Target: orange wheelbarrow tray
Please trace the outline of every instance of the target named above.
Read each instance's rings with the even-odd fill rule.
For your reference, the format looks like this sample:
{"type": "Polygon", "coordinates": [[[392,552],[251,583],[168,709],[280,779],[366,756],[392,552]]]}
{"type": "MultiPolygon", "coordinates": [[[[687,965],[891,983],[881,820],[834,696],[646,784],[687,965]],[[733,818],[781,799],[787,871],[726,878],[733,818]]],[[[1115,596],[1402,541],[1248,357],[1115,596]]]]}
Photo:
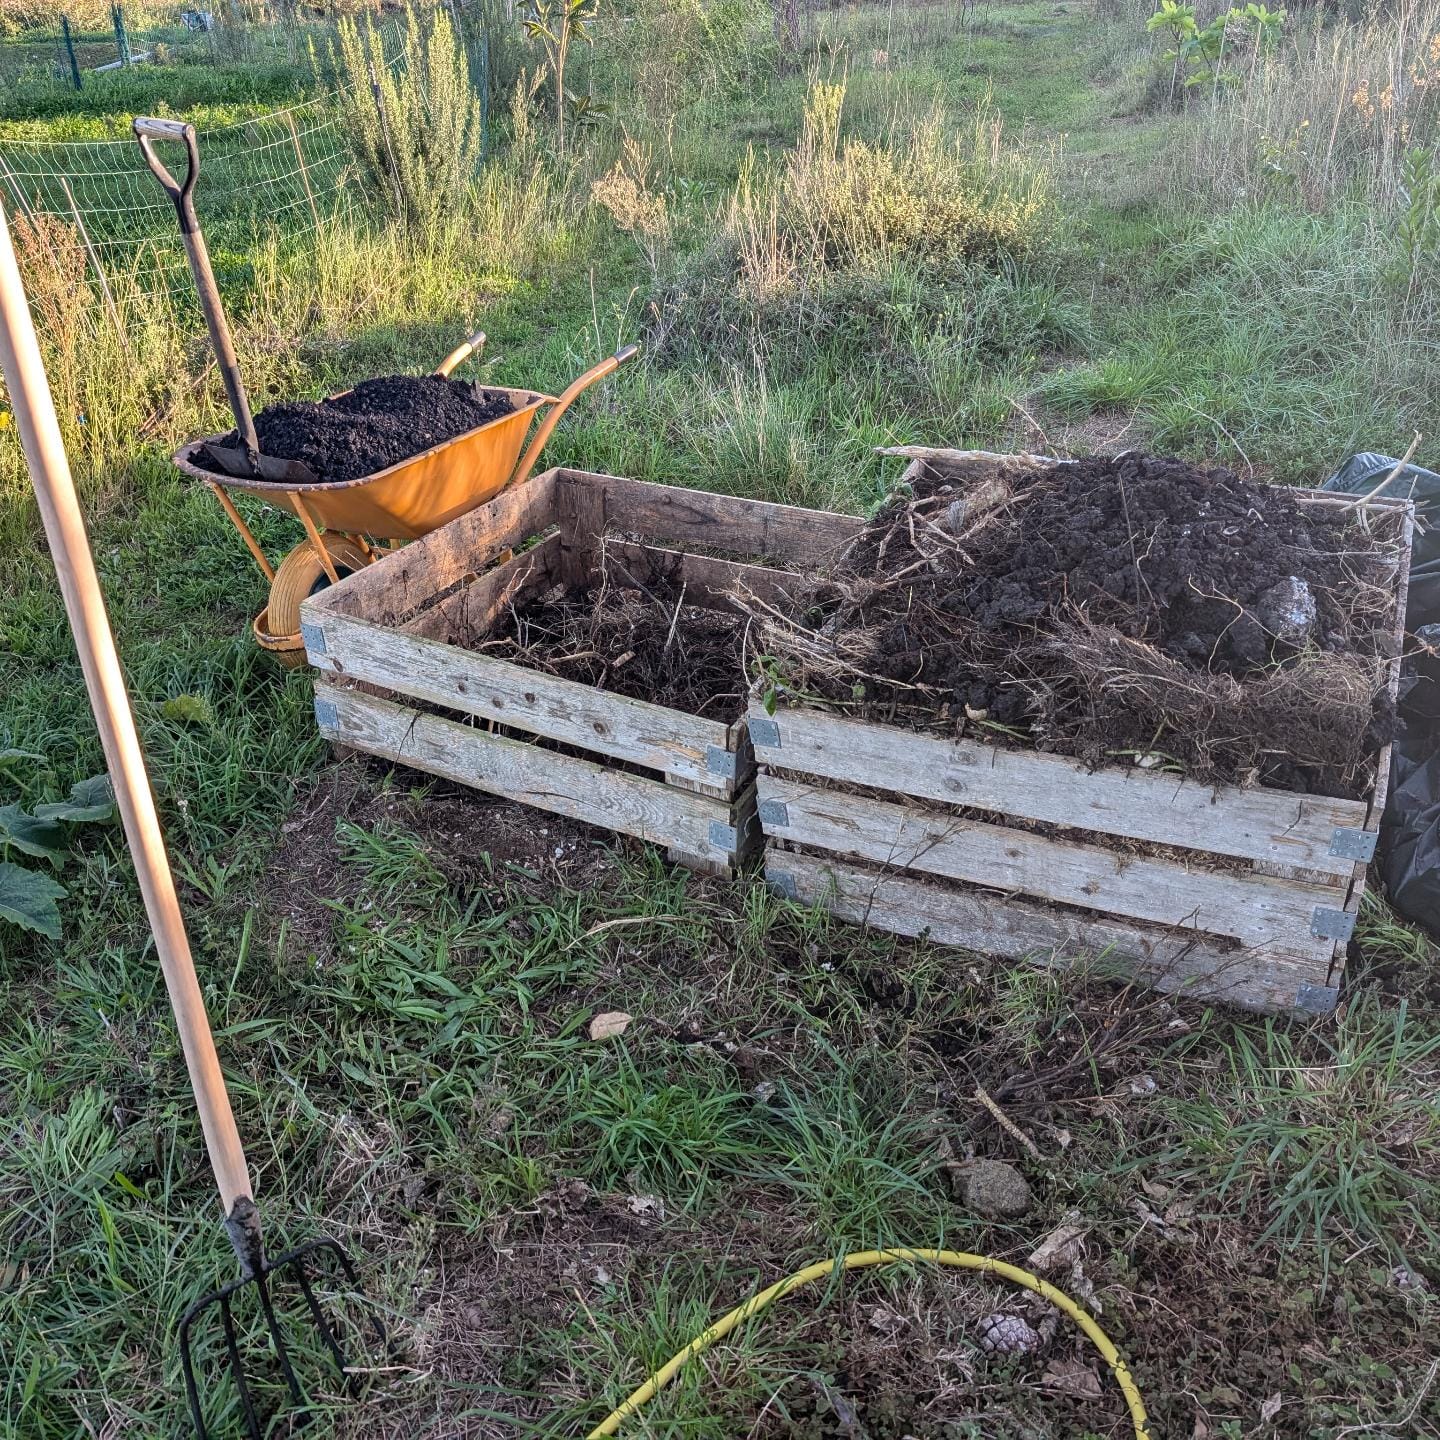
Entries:
{"type": "Polygon", "coordinates": [[[304,656],[298,628],[298,605],[304,596],[377,557],[369,540],[400,542],[419,538],[529,477],[558,420],[578,394],[632,357],[638,349],[632,344],[587,370],[558,397],[522,388],[486,386],[509,396],[514,410],[376,473],[350,480],[295,484],[219,474],[196,464],[203,446],[220,440],[217,435],[187,442],[172,457],[181,472],[210,486],[272,587],[270,602],[253,623],[258,642],[284,659],[288,651],[304,656]],[[297,516],[309,538],[274,567],[226,492],[252,494],[297,516]],[[533,417],[548,406],[527,448],[521,453],[533,417]]]}

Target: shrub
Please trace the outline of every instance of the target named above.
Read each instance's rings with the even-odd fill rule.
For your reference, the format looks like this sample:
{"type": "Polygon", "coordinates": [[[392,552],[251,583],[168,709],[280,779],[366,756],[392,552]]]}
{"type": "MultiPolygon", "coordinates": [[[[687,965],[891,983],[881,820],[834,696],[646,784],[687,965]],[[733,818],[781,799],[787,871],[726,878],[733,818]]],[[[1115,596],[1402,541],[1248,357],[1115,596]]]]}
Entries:
{"type": "Polygon", "coordinates": [[[374,194],[382,197],[395,216],[414,232],[433,235],[447,218],[463,213],[482,143],[481,103],[471,85],[465,55],[443,10],[425,16],[413,5],[407,11],[402,62],[387,66],[373,19],[342,19],[337,30],[338,53],[332,50],[332,60],[343,77],[338,104],[359,165],[374,194]]]}

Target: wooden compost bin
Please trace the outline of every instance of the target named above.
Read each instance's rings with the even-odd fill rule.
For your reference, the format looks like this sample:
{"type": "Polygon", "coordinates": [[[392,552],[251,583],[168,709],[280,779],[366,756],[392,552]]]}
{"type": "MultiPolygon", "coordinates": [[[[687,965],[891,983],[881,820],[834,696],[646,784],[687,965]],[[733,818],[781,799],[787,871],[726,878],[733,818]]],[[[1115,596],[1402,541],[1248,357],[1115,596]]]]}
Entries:
{"type": "MultiPolygon", "coordinates": [[[[962,739],[949,740],[784,702],[773,714],[753,703],[749,731],[758,764],[757,794],[768,883],[781,893],[859,923],[1000,956],[1066,964],[1088,956],[1159,989],[1262,1011],[1322,1014],[1333,1009],[1384,806],[1390,762],[1388,745],[1378,755],[1375,792],[1361,801],[1263,788],[1216,787],[1130,766],[1090,769],[1076,759],[962,739]]],[[[1404,511],[1391,694],[1397,689],[1413,513],[1408,501],[1372,501],[1373,511],[1404,511]]],[[[1299,490],[1304,503],[1337,505],[1341,498],[1299,490]]]]}
{"type": "Polygon", "coordinates": [[[858,521],[788,507],[558,468],[506,493],[312,596],[302,605],[302,638],[317,675],[315,709],[320,732],[336,743],[562,815],[664,845],[675,860],[712,873],[732,873],[760,846],[754,811],[754,765],[743,712],[726,723],[609,692],[469,650],[456,640],[483,638],[509,606],[558,583],[584,585],[606,570],[610,584],[622,586],[657,575],[684,584],[685,603],[721,608],[739,577],[758,593],[794,577],[776,568],[663,546],[700,547],[812,569],[822,562],[815,522],[853,532],[858,521]]]}

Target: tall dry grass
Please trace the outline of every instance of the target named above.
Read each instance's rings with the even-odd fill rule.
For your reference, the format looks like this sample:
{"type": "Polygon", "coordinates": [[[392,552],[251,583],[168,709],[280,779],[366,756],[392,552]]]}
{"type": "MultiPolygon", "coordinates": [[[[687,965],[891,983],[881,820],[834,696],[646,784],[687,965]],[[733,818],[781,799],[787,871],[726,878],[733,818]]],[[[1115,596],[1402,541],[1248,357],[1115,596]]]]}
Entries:
{"type": "Polygon", "coordinates": [[[814,82],[809,88],[799,142],[776,168],[764,167],[750,154],[721,218],[722,232],[738,254],[738,288],[747,298],[762,302],[837,268],[898,257],[925,265],[955,265],[1023,254],[1043,241],[1052,214],[1052,172],[1047,161],[1005,143],[1003,121],[986,98],[961,120],[936,107],[916,120],[895,118],[878,144],[842,135],[845,85],[814,82]]]}
{"type": "Polygon", "coordinates": [[[1178,145],[1177,180],[1190,193],[1198,183],[1232,202],[1280,193],[1315,211],[1361,198],[1382,218],[1404,203],[1402,173],[1408,151],[1440,147],[1440,0],[1400,0],[1392,6],[1377,5],[1360,19],[1330,19],[1315,15],[1291,18],[1289,35],[1241,87],[1213,98],[1192,113],[1192,122],[1178,145]]]}

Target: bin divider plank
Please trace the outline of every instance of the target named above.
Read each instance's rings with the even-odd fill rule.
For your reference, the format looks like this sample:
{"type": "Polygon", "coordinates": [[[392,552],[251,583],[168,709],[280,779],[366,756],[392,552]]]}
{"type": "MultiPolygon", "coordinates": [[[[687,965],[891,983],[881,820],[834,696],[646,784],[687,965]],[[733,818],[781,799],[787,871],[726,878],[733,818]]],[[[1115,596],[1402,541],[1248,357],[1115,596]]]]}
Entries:
{"type": "Polygon", "coordinates": [[[713,826],[729,826],[729,805],[655,780],[495,734],[478,735],[473,727],[321,680],[316,686],[316,713],[321,733],[333,741],[475,788],[574,819],[618,831],[710,861],[727,862],[734,857],[712,841],[713,826]]]}
{"type": "Polygon", "coordinates": [[[867,787],[1078,829],[1183,847],[1241,859],[1264,860],[1324,873],[1336,887],[1349,883],[1354,862],[1328,854],[1336,827],[1365,827],[1366,803],[1268,790],[1213,787],[1138,768],[1088,770],[1080,761],[1035,751],[1010,750],[965,739],[950,740],[839,717],[807,707],[783,708],[770,717],[758,704],[751,711],[757,758],[762,766],[853,783],[862,775],[867,787]],[[779,744],[763,744],[767,735],[778,735],[779,744]]]}
{"type": "Polygon", "coordinates": [[[1017,829],[973,821],[761,773],[756,785],[769,837],[814,849],[854,856],[885,866],[976,884],[1067,905],[1228,938],[1308,957],[1325,969],[1335,941],[1317,939],[1309,933],[1315,907],[1336,901],[1333,889],[1252,875],[1188,868],[1174,862],[1127,855],[1096,846],[1049,838],[1017,829]]]}
{"type": "MultiPolygon", "coordinates": [[[[741,587],[767,601],[804,580],[793,572],[606,537],[599,560],[613,584],[622,586],[662,581],[685,586],[685,602],[731,612],[730,599],[741,587]]],[[[736,673],[737,691],[743,691],[743,677],[736,673]]]]}
{"type": "Polygon", "coordinates": [[[568,469],[558,471],[560,489],[567,485],[602,496],[608,525],[618,532],[681,545],[704,545],[740,555],[785,560],[812,570],[832,559],[839,547],[861,530],[864,522],[856,517],[677,487],[663,486],[621,477],[568,469]]]}
{"type": "Polygon", "coordinates": [[[925,936],[937,943],[1016,960],[1043,960],[1067,966],[1077,960],[1096,961],[1096,972],[1121,970],[1160,990],[1266,1012],[1329,1013],[1335,996],[1326,986],[1326,966],[1292,956],[1234,948],[1202,935],[1189,936],[1162,930],[1145,933],[1135,927],[1067,914],[1007,896],[935,882],[893,872],[881,873],[830,857],[766,850],[766,879],[784,894],[802,903],[819,905],[845,920],[908,936],[925,936]]]}
{"type": "Polygon", "coordinates": [[[560,580],[562,560],[561,535],[553,533],[536,546],[496,566],[452,591],[449,595],[405,621],[399,628],[406,633],[453,645],[469,639],[487,637],[505,608],[560,580]]]}

